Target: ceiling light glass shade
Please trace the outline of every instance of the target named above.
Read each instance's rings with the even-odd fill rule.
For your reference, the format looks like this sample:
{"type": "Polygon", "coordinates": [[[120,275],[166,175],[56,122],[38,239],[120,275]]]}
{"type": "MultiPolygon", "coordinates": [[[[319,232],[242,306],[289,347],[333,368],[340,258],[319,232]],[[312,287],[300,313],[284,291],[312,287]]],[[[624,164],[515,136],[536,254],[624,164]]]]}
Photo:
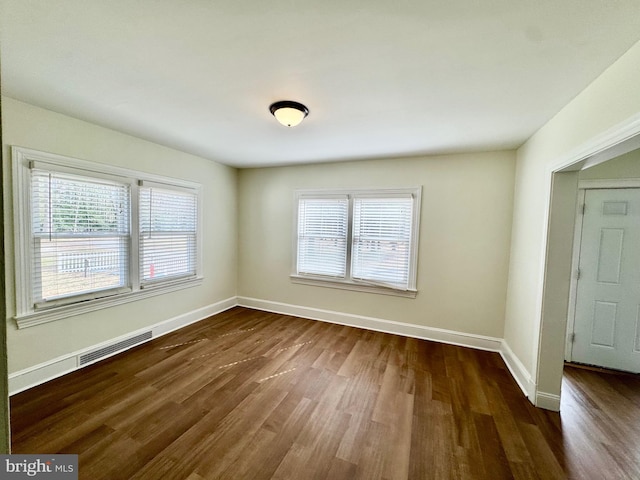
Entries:
{"type": "Polygon", "coordinates": [[[289,127],[294,127],[301,123],[304,118],[308,115],[309,111],[306,106],[297,102],[289,101],[280,101],[270,105],[270,111],[280,124],[289,127]]]}

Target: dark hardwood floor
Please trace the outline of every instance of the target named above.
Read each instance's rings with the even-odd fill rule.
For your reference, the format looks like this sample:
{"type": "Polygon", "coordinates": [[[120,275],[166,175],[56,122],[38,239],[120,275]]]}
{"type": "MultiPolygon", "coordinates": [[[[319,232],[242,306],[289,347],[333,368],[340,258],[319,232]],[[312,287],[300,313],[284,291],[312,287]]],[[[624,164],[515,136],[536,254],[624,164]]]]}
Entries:
{"type": "Polygon", "coordinates": [[[79,453],[80,479],[252,479],[528,479],[640,479],[640,381],[634,376],[617,376],[571,368],[566,368],[561,415],[535,408],[523,396],[498,354],[240,308],[236,308],[155,340],[117,356],[11,397],[13,453],[79,453]]]}

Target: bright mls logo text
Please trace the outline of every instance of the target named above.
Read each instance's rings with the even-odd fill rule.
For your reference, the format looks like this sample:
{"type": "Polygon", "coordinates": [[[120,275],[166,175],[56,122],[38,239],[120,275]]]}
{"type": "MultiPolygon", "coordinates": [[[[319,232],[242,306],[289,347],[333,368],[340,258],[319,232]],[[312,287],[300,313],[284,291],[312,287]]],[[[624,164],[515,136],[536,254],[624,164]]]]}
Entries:
{"type": "Polygon", "coordinates": [[[23,479],[27,478],[57,480],[77,480],[78,470],[78,455],[73,455],[64,454],[60,455],[4,455],[0,456],[0,478],[5,479],[23,479]]]}
{"type": "MultiPolygon", "coordinates": [[[[8,459],[6,459],[6,473],[25,473],[29,476],[33,477],[38,473],[49,473],[53,472],[53,465],[51,461],[43,462],[39,459],[33,462],[29,462],[25,459],[20,463],[16,463],[12,462],[8,459]]],[[[62,464],[57,467],[64,467],[62,464]]]]}

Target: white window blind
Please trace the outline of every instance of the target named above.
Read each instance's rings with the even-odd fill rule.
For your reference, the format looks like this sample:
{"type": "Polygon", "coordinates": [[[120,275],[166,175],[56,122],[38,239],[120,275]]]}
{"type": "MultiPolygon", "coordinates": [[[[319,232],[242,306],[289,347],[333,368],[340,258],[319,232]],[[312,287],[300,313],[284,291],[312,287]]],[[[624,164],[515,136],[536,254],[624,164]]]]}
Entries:
{"type": "Polygon", "coordinates": [[[353,209],[352,262],[351,273],[353,279],[375,283],[399,289],[408,289],[411,249],[413,206],[413,199],[409,196],[397,198],[354,198],[353,209]]]}
{"type": "Polygon", "coordinates": [[[112,290],[128,287],[128,270],[130,231],[129,213],[130,191],[128,184],[97,178],[31,168],[31,212],[32,294],[35,307],[40,307],[64,303],[65,298],[81,296],[92,298],[111,294],[112,290]]]}
{"type": "Polygon", "coordinates": [[[24,148],[11,146],[11,159],[13,195],[15,290],[16,321],[19,328],[28,327],[195,286],[201,285],[201,229],[199,224],[200,185],[196,183],[24,148]]]}
{"type": "Polygon", "coordinates": [[[291,278],[296,283],[415,298],[417,291],[417,280],[421,187],[404,188],[336,190],[300,190],[296,192],[297,206],[297,230],[294,230],[297,248],[291,278]]]}
{"type": "Polygon", "coordinates": [[[161,281],[197,275],[197,192],[160,187],[144,183],[139,189],[139,240],[140,282],[142,286],[161,281]]]}
{"type": "Polygon", "coordinates": [[[298,225],[297,274],[321,275],[340,278],[344,278],[346,274],[347,242],[348,226],[348,200],[346,196],[335,198],[301,198],[298,203],[298,225]]]}

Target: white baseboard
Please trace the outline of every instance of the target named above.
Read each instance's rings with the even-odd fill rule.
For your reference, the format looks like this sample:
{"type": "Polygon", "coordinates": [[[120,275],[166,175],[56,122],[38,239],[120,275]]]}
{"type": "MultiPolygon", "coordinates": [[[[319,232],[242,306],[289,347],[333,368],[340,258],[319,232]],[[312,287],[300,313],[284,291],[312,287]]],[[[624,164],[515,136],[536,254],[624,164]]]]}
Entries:
{"type": "Polygon", "coordinates": [[[527,398],[533,403],[534,402],[536,387],[535,383],[532,379],[531,375],[511,349],[505,340],[503,340],[499,352],[511,374],[527,398]]]}
{"type": "Polygon", "coordinates": [[[159,323],[151,327],[153,332],[153,337],[155,338],[166,334],[220,313],[237,306],[237,297],[234,296],[207,306],[186,313],[159,323]]]}
{"type": "Polygon", "coordinates": [[[238,305],[249,308],[345,325],[388,333],[434,341],[483,350],[498,352],[501,356],[512,376],[526,397],[537,406],[550,410],[559,411],[559,397],[548,394],[541,393],[536,396],[536,385],[528,371],[504,340],[500,338],[471,334],[388,320],[307,307],[246,297],[238,297],[238,305]]]}
{"type": "MultiPolygon", "coordinates": [[[[9,375],[9,390],[12,395],[84,367],[90,363],[80,366],[80,356],[119,342],[144,332],[152,331],[151,340],[234,307],[238,306],[360,328],[488,351],[499,352],[511,374],[526,396],[539,407],[551,410],[559,411],[560,396],[535,391],[536,387],[529,373],[504,340],[499,338],[466,333],[364,316],[245,297],[231,297],[221,301],[127,334],[22,370],[9,375]]],[[[140,344],[139,343],[113,353],[114,355],[140,344]]]]}
{"type": "MultiPolygon", "coordinates": [[[[92,346],[10,374],[8,378],[10,396],[91,364],[80,365],[80,356],[98,350],[144,332],[152,332],[150,340],[161,336],[229,309],[237,305],[236,296],[186,313],[139,330],[133,331],[126,334],[92,346]]],[[[141,342],[100,358],[101,360],[146,342],[141,342]]]]}
{"type": "Polygon", "coordinates": [[[502,344],[502,339],[493,337],[464,333],[443,329],[429,327],[370,317],[277,302],[246,297],[238,297],[238,305],[259,310],[317,320],[371,330],[444,343],[478,349],[499,352],[502,344]]]}
{"type": "Polygon", "coordinates": [[[535,404],[538,407],[556,412],[560,411],[560,397],[559,395],[542,392],[538,391],[536,395],[536,399],[535,404]]]}

